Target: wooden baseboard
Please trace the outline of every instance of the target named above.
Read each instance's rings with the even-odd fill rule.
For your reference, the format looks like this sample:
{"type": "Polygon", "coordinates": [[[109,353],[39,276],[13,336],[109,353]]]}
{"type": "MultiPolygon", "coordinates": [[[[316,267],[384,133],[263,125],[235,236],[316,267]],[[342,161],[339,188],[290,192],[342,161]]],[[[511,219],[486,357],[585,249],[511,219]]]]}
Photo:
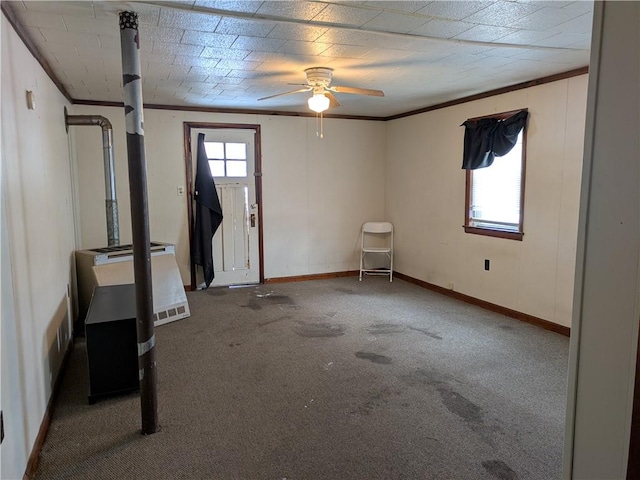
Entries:
{"type": "Polygon", "coordinates": [[[269,278],[265,279],[264,284],[272,283],[281,283],[296,282],[314,280],[319,280],[337,278],[355,276],[359,275],[359,270],[351,270],[353,271],[332,272],[328,273],[314,274],[295,276],[281,277],[269,278]]]}
{"type": "Polygon", "coordinates": [[[570,336],[570,328],[527,314],[505,307],[482,300],[421,280],[394,271],[394,277],[422,287],[441,294],[448,296],[485,309],[490,311],[504,315],[566,336],[570,336]]]}
{"type": "Polygon", "coordinates": [[[34,478],[38,466],[39,456],[48,432],[51,421],[51,417],[53,406],[59,392],[63,375],[67,367],[71,352],[73,349],[73,337],[69,343],[55,381],[52,390],[40,427],[31,452],[27,462],[25,473],[22,480],[30,480],[34,478]]]}

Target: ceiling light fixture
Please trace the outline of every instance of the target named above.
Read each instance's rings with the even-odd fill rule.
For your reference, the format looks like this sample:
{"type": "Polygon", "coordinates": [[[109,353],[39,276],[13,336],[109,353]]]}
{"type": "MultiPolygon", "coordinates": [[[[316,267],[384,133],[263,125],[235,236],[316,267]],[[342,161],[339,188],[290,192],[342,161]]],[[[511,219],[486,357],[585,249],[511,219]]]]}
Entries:
{"type": "Polygon", "coordinates": [[[330,102],[329,98],[322,93],[314,93],[314,95],[308,99],[308,105],[311,110],[317,113],[320,113],[325,111],[329,108],[330,102]]]}

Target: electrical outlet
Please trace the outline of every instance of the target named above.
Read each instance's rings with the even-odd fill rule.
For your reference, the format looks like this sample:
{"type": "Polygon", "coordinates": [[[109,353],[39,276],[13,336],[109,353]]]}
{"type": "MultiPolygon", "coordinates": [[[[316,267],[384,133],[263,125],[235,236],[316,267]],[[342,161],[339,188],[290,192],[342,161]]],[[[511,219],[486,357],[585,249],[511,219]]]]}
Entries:
{"type": "Polygon", "coordinates": [[[180,196],[184,196],[185,193],[184,188],[183,186],[178,186],[177,189],[177,195],[180,196]]]}
{"type": "Polygon", "coordinates": [[[489,259],[485,259],[484,264],[484,270],[489,271],[490,269],[490,261],[489,259]]]}

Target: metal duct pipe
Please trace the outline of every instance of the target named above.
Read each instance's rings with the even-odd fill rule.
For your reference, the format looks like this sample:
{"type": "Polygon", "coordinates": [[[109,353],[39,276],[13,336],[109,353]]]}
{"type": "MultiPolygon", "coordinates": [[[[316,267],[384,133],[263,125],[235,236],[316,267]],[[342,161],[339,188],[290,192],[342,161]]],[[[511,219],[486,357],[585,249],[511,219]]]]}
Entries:
{"type": "Polygon", "coordinates": [[[102,130],[103,154],[105,190],[106,198],[105,202],[108,240],[108,246],[117,246],[120,244],[119,237],[119,226],[116,187],[114,155],[113,136],[113,132],[112,125],[107,118],[99,115],[68,115],[66,106],[64,110],[65,116],[65,121],[67,132],[70,125],[75,126],[100,126],[102,130]]]}

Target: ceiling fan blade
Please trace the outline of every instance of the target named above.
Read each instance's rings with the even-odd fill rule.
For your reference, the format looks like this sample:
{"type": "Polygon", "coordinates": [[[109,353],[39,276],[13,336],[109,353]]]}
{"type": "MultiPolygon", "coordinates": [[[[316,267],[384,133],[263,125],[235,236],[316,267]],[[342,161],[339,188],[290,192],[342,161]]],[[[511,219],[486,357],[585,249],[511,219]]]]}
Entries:
{"type": "Polygon", "coordinates": [[[384,97],[384,92],[380,90],[368,89],[354,87],[338,86],[333,86],[329,88],[335,92],[339,93],[356,94],[373,96],[377,96],[384,97]]]}
{"type": "Polygon", "coordinates": [[[313,88],[309,87],[306,87],[308,88],[303,88],[292,91],[277,94],[265,97],[258,99],[258,101],[263,100],[269,99],[281,96],[286,95],[305,92],[309,91],[313,88]]]}
{"type": "Polygon", "coordinates": [[[330,101],[329,108],[333,108],[341,106],[340,102],[337,99],[330,91],[325,91],[325,95],[330,101]]]}

